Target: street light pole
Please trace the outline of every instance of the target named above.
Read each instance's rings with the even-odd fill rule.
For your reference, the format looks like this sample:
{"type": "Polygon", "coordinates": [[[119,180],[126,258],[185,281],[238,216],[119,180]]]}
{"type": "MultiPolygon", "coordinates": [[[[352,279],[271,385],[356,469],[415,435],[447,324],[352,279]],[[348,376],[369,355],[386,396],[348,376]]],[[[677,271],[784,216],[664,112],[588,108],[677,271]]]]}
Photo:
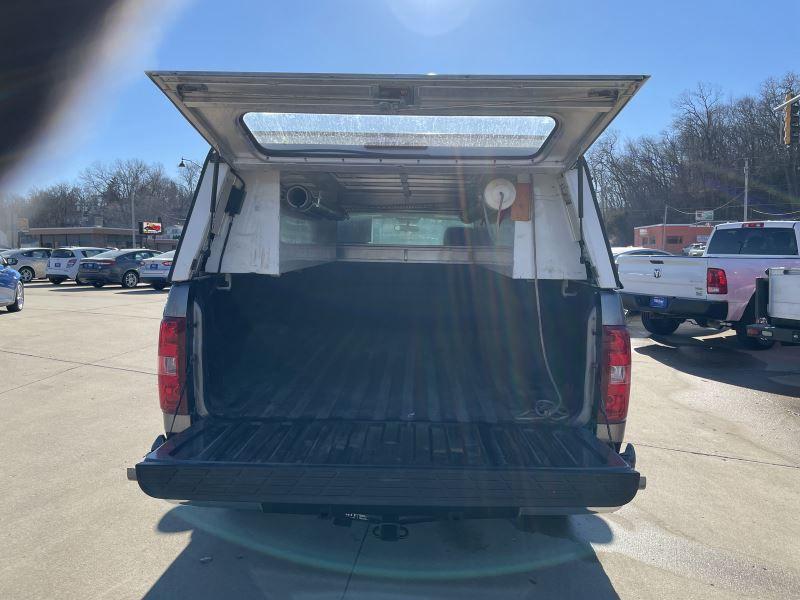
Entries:
{"type": "Polygon", "coordinates": [[[137,247],[136,243],[135,212],[135,200],[136,192],[134,188],[131,194],[131,223],[132,249],[137,247]]]}
{"type": "Polygon", "coordinates": [[[668,206],[666,203],[664,209],[664,214],[662,228],[662,250],[666,250],[666,229],[668,214],[668,206]]]}
{"type": "Polygon", "coordinates": [[[749,158],[745,158],[744,165],[744,193],[743,208],[743,221],[748,221],[748,212],[749,190],[749,158]]]}

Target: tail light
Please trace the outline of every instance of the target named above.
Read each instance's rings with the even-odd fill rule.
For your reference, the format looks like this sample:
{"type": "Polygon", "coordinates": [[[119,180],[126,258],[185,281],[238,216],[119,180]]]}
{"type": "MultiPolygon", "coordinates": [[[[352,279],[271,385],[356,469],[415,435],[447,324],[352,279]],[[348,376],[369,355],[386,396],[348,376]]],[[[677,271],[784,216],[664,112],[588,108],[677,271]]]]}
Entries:
{"type": "Polygon", "coordinates": [[[707,268],[707,294],[728,294],[727,276],[723,269],[715,268],[707,268]]]}
{"type": "Polygon", "coordinates": [[[67,264],[67,267],[71,267],[74,266],[77,260],[78,259],[72,258],[74,259],[70,259],[67,264]]]}
{"type": "Polygon", "coordinates": [[[188,414],[187,398],[183,398],[186,374],[186,319],[181,317],[164,317],[161,322],[158,349],[158,378],[159,400],[161,409],[164,413],[173,414],[188,414]]]}
{"type": "Polygon", "coordinates": [[[166,260],[168,261],[162,261],[162,265],[167,267],[172,265],[172,261],[170,260],[166,260]]]}
{"type": "Polygon", "coordinates": [[[625,421],[628,410],[631,380],[630,375],[631,363],[630,337],[626,327],[621,325],[603,326],[601,391],[605,405],[605,416],[601,410],[597,417],[599,422],[617,423],[625,421]]]}

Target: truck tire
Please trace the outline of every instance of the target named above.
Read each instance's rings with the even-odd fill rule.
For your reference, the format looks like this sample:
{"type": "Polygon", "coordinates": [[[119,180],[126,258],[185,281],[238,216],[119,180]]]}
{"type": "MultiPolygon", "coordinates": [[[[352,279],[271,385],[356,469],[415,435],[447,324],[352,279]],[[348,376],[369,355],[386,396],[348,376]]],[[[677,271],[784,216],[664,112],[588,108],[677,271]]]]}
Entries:
{"type": "Polygon", "coordinates": [[[647,312],[642,312],[641,317],[642,323],[646,330],[657,335],[668,335],[674,333],[682,322],[680,319],[668,317],[656,317],[653,313],[647,312]]]}
{"type": "Polygon", "coordinates": [[[757,351],[771,349],[774,345],[774,340],[768,340],[755,337],[751,337],[747,335],[747,329],[745,325],[737,325],[735,329],[737,341],[744,349],[757,351]]]}

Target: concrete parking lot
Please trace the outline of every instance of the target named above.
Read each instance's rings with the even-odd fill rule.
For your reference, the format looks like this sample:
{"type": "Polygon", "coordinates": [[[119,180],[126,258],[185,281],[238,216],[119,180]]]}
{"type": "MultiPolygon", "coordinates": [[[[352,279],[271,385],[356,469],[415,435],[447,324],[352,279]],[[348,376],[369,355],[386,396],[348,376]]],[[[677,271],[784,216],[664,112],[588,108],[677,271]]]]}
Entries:
{"type": "Polygon", "coordinates": [[[394,543],[377,541],[363,522],[340,528],[320,519],[179,506],[146,497],[124,474],[150,446],[162,426],[156,395],[155,359],[158,324],[167,292],[113,287],[98,289],[36,282],[28,286],[25,311],[12,315],[0,309],[0,455],[0,598],[403,598],[407,597],[510,598],[592,597],[597,598],[800,598],[800,348],[777,348],[764,352],[742,352],[730,336],[686,326],[670,337],[655,341],[632,319],[634,380],[627,438],[636,444],[639,470],[647,477],[647,486],[630,505],[611,515],[570,517],[564,524],[541,523],[528,532],[507,519],[413,525],[407,539],[394,543]]]}

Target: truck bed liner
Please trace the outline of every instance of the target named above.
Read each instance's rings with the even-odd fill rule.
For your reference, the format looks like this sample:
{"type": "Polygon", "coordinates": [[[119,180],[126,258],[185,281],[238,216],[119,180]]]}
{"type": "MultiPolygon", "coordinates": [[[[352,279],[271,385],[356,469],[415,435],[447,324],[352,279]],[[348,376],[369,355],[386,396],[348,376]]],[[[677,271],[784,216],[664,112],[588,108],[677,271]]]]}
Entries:
{"type": "Polygon", "coordinates": [[[403,507],[407,509],[534,507],[545,508],[621,506],[631,500],[638,488],[639,476],[616,453],[583,428],[559,427],[514,423],[489,423],[373,422],[334,420],[205,419],[172,438],[137,465],[137,478],[142,489],[153,497],[195,500],[255,502],[308,507],[321,506],[361,510],[379,507],[403,507]]]}
{"type": "MultiPolygon", "coordinates": [[[[211,406],[222,416],[252,416],[262,418],[314,419],[336,418],[362,420],[485,421],[489,422],[508,421],[531,414],[536,401],[554,396],[548,382],[542,378],[534,348],[516,344],[517,356],[506,349],[497,350],[481,340],[490,336],[476,331],[463,331],[455,338],[423,334],[418,330],[373,331],[357,327],[341,330],[337,328],[277,327],[260,334],[272,340],[277,352],[267,350],[236,354],[239,363],[233,367],[241,376],[225,378],[225,385],[217,385],[211,392],[211,406]],[[310,347],[317,350],[309,355],[304,354],[310,347]]],[[[576,386],[568,385],[563,393],[574,395],[576,386]]]]}

